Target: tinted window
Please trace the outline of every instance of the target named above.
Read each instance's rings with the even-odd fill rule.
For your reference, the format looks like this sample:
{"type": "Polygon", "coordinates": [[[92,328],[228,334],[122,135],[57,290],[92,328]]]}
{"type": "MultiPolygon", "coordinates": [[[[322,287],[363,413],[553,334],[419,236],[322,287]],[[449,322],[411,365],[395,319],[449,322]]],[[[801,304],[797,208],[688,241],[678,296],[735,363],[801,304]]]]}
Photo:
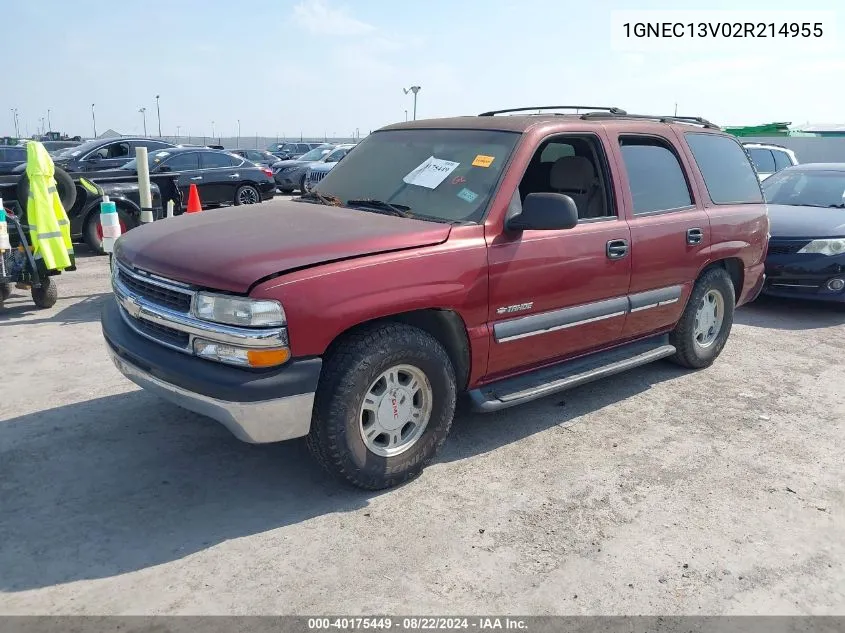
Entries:
{"type": "Polygon", "coordinates": [[[253,161],[258,161],[265,160],[265,156],[262,152],[255,150],[246,150],[246,158],[253,161]]]}
{"type": "Polygon", "coordinates": [[[839,171],[805,170],[786,170],[767,178],[763,184],[766,200],[773,204],[828,207],[845,207],[845,172],[839,171]]]}
{"type": "Polygon", "coordinates": [[[121,158],[130,156],[130,146],[128,142],[119,142],[117,143],[112,143],[104,146],[91,154],[98,156],[103,159],[117,158],[121,158]]]}
{"type": "Polygon", "coordinates": [[[692,199],[686,179],[680,163],[674,152],[660,141],[655,139],[631,137],[621,137],[621,148],[632,196],[635,214],[683,208],[692,205],[692,199]]]}
{"type": "Polygon", "coordinates": [[[190,152],[188,153],[180,153],[165,159],[162,164],[167,165],[173,171],[179,171],[194,170],[199,168],[199,155],[195,152],[190,152]]]}
{"type": "Polygon", "coordinates": [[[26,148],[8,147],[6,148],[0,148],[0,161],[9,162],[25,162],[27,159],[26,148]]]}
{"type": "Polygon", "coordinates": [[[776,169],[779,170],[793,165],[789,156],[786,152],[777,150],[773,150],[772,153],[774,157],[775,165],[776,169]]]}
{"type": "Polygon", "coordinates": [[[766,174],[767,173],[772,173],[776,171],[775,162],[771,150],[760,148],[747,148],[748,151],[754,165],[758,172],[766,174]]]}
{"type": "Polygon", "coordinates": [[[233,157],[223,153],[212,152],[202,153],[202,162],[203,168],[215,168],[230,167],[240,163],[242,159],[233,157]]]}
{"type": "Polygon", "coordinates": [[[700,133],[686,133],[685,137],[704,180],[711,200],[716,204],[760,203],[763,199],[758,178],[743,147],[732,137],[700,133]]]}
{"type": "Polygon", "coordinates": [[[298,152],[305,153],[309,151],[310,151],[311,147],[309,144],[299,144],[298,147],[298,152]]]}
{"type": "Polygon", "coordinates": [[[133,147],[146,147],[148,151],[153,151],[169,147],[168,145],[162,142],[150,140],[142,140],[140,141],[136,141],[132,143],[133,147]]]}
{"type": "Polygon", "coordinates": [[[575,155],[575,151],[572,145],[564,143],[549,143],[543,151],[540,158],[540,163],[553,163],[560,158],[575,155]]]}

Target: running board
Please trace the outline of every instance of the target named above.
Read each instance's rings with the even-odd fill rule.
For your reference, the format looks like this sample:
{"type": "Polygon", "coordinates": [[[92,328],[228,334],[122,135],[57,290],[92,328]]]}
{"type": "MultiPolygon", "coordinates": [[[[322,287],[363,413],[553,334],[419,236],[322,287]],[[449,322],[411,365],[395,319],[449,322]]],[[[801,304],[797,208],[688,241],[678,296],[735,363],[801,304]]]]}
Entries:
{"type": "Polygon", "coordinates": [[[668,335],[664,335],[632,343],[604,352],[594,354],[532,372],[528,374],[503,380],[469,391],[469,396],[476,411],[485,412],[497,411],[534,400],[646,364],[673,355],[677,349],[668,342],[668,335]]]}

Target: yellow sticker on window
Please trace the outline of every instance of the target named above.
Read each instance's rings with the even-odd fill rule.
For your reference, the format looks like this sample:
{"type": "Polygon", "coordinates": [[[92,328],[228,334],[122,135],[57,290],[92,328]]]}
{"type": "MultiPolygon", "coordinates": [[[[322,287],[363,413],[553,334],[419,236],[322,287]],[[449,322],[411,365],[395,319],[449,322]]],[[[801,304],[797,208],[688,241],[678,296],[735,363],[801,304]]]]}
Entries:
{"type": "Polygon", "coordinates": [[[477,155],[472,163],[472,166],[479,167],[487,168],[492,164],[496,157],[484,155],[477,155]]]}

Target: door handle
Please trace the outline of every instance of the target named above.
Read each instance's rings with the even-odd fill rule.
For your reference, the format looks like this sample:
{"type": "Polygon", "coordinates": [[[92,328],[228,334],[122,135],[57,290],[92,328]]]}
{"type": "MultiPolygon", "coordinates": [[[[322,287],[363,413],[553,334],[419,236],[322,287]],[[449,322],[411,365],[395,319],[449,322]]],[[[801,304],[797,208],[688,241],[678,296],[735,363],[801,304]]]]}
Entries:
{"type": "Polygon", "coordinates": [[[202,176],[198,176],[194,177],[191,177],[190,180],[201,180],[202,178],[202,176]]]}
{"type": "Polygon", "coordinates": [[[698,228],[691,228],[686,231],[686,240],[688,245],[695,245],[700,244],[703,240],[703,233],[702,229],[698,228]]]}
{"type": "Polygon", "coordinates": [[[240,176],[240,175],[236,173],[237,174],[230,174],[228,177],[233,179],[241,177],[240,176]]]}
{"type": "Polygon", "coordinates": [[[606,256],[610,259],[620,259],[625,257],[628,253],[628,240],[620,239],[608,241],[606,245],[606,256]]]}

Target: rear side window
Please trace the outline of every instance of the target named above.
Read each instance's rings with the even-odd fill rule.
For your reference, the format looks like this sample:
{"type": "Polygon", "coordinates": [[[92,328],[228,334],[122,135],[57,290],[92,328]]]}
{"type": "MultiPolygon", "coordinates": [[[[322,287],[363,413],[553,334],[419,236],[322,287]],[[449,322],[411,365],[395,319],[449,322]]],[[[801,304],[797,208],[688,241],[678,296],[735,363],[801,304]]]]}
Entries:
{"type": "Polygon", "coordinates": [[[633,214],[641,214],[685,208],[693,205],[688,183],[678,158],[665,142],[655,138],[647,137],[624,136],[619,139],[633,201],[633,214]]]}
{"type": "Polygon", "coordinates": [[[791,166],[792,162],[789,156],[786,152],[777,150],[772,151],[775,163],[775,166],[778,171],[784,168],[791,166]]]}
{"type": "Polygon", "coordinates": [[[731,137],[711,134],[688,132],[685,137],[704,180],[711,201],[715,204],[728,204],[759,203],[763,202],[763,196],[759,181],[745,150],[738,142],[731,137]]]}
{"type": "Polygon", "coordinates": [[[776,171],[775,161],[771,150],[762,148],[747,148],[753,163],[758,172],[766,174],[772,173],[776,171]]]}
{"type": "Polygon", "coordinates": [[[202,165],[203,168],[221,168],[234,166],[243,160],[226,154],[214,152],[208,152],[201,155],[202,165]]]}

